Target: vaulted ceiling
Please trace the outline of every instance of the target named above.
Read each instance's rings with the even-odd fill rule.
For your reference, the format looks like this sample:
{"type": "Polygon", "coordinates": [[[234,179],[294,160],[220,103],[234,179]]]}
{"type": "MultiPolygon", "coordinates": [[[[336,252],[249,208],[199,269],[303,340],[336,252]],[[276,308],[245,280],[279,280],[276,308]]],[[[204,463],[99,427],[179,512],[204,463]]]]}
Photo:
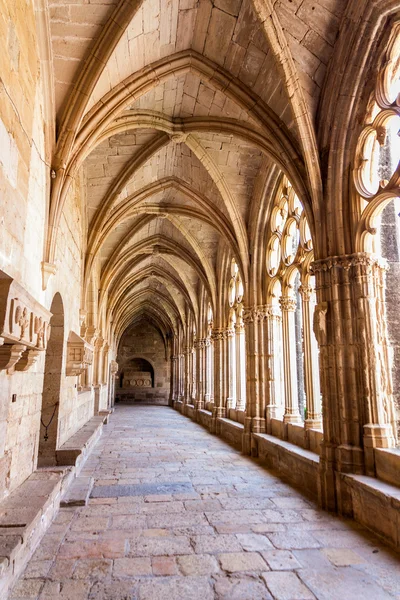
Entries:
{"type": "MultiPolygon", "coordinates": [[[[87,250],[85,264],[85,294],[96,278],[101,305],[120,332],[142,315],[158,323],[163,331],[176,330],[178,323],[184,323],[188,309],[197,318],[200,285],[214,308],[218,305],[221,255],[235,257],[246,285],[258,212],[267,210],[270,199],[265,188],[268,174],[286,173],[306,207],[312,206],[321,190],[315,129],[318,101],[347,0],[129,0],[94,2],[51,0],[50,21],[58,139],[54,164],[57,178],[52,190],[50,226],[55,233],[72,178],[79,176],[83,182],[87,216],[87,250]]],[[[54,241],[50,235],[47,258],[51,263],[54,241]]]]}

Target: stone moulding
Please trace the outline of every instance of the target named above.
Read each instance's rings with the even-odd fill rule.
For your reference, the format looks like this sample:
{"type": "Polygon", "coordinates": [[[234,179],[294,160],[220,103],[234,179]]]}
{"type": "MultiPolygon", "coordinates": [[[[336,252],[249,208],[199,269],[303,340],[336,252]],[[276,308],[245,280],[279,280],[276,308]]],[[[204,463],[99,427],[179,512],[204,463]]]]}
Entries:
{"type": "Polygon", "coordinates": [[[29,294],[21,285],[12,278],[3,273],[0,276],[0,340],[0,370],[7,370],[10,375],[16,370],[21,371],[26,371],[35,363],[41,352],[45,350],[50,333],[50,319],[52,314],[29,294]]]}
{"type": "Polygon", "coordinates": [[[67,345],[67,352],[66,375],[69,376],[79,376],[86,370],[87,370],[93,361],[93,346],[74,332],[71,331],[68,338],[67,345]]]}

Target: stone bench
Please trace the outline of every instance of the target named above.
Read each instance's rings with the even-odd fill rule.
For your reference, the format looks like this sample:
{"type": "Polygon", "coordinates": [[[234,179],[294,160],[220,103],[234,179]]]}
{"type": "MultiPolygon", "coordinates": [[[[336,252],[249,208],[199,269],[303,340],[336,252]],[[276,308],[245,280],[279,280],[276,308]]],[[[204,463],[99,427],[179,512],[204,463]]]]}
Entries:
{"type": "Polygon", "coordinates": [[[37,470],[30,477],[0,503],[0,598],[6,598],[8,590],[20,574],[39,543],[42,537],[58,511],[61,498],[73,477],[73,469],[55,467],[37,470]]]}
{"type": "Polygon", "coordinates": [[[79,471],[88,455],[101,435],[103,426],[108,419],[108,412],[91,418],[86,424],[73,435],[61,446],[56,451],[56,456],[57,464],[61,466],[66,466],[71,465],[75,466],[77,471],[79,471]]]}

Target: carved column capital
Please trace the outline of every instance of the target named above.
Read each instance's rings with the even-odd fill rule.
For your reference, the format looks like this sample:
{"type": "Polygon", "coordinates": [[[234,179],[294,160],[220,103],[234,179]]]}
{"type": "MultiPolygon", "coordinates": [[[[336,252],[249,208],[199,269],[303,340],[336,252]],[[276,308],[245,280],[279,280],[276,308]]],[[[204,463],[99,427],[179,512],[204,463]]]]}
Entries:
{"type": "Polygon", "coordinates": [[[267,305],[265,308],[265,318],[268,320],[272,320],[281,321],[282,317],[281,313],[281,309],[276,305],[267,305]]]}
{"type": "Polygon", "coordinates": [[[311,298],[312,294],[314,293],[314,289],[310,286],[303,286],[303,285],[299,287],[299,292],[302,298],[303,302],[308,302],[311,298]]]}
{"type": "Polygon", "coordinates": [[[295,312],[297,304],[296,299],[292,297],[288,296],[282,296],[279,300],[279,301],[282,311],[293,312],[295,312]]]}

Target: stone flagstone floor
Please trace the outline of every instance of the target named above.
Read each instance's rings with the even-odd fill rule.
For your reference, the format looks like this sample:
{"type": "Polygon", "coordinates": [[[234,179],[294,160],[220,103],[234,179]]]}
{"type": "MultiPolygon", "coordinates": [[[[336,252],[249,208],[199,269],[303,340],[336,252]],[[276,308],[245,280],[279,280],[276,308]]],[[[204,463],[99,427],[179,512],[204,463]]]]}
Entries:
{"type": "Polygon", "coordinates": [[[61,510],[10,595],[13,600],[197,600],[225,599],[234,600],[270,599],[283,600],[369,600],[400,599],[400,556],[393,553],[369,533],[354,523],[323,512],[297,491],[255,461],[244,456],[193,422],[167,407],[130,406],[117,408],[81,474],[94,477],[95,483],[89,505],[61,510]]]}

